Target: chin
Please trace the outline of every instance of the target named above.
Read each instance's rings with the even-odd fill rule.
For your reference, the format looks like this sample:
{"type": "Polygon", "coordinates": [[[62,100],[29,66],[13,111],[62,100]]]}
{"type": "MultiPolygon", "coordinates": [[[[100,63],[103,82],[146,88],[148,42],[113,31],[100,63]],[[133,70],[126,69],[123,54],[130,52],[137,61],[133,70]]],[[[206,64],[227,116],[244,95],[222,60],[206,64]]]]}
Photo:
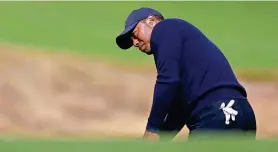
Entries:
{"type": "Polygon", "coordinates": [[[152,55],[153,54],[150,50],[149,52],[144,52],[148,55],[152,55]]]}
{"type": "Polygon", "coordinates": [[[140,49],[141,51],[142,52],[148,55],[152,55],[153,54],[152,51],[151,51],[140,49]]]}

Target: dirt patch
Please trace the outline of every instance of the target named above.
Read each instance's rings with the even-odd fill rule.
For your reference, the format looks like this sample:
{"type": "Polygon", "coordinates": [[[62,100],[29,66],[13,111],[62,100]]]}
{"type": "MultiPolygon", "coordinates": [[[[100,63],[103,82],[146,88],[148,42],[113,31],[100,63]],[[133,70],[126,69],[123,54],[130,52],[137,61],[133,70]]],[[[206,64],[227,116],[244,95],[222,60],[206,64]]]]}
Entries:
{"type": "MultiPolygon", "coordinates": [[[[115,135],[119,136],[132,135],[140,137],[143,133],[151,104],[154,83],[155,81],[155,70],[147,73],[140,71],[129,70],[106,64],[85,58],[63,54],[54,53],[52,54],[40,52],[29,49],[18,47],[12,47],[8,45],[0,45],[0,131],[3,133],[38,133],[48,135],[80,135],[84,134],[91,135],[110,136],[115,135]]],[[[242,81],[248,91],[250,101],[254,108],[258,119],[258,137],[260,138],[278,135],[278,115],[275,111],[278,106],[277,94],[278,86],[270,82],[256,82],[242,81]]],[[[180,136],[188,134],[185,127],[180,136]]]]}

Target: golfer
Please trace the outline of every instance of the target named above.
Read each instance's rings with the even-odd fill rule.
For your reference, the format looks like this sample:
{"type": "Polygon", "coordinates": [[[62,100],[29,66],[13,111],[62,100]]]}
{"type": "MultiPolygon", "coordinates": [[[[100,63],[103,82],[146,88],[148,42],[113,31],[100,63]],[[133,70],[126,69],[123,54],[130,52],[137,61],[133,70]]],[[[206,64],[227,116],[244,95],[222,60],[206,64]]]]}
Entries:
{"type": "Polygon", "coordinates": [[[165,19],[161,13],[151,8],[142,7],[131,12],[127,18],[125,24],[125,28],[121,34],[116,37],[116,42],[119,47],[124,50],[128,49],[133,46],[137,48],[141,51],[149,55],[153,55],[157,71],[156,83],[155,84],[152,105],[145,132],[143,139],[159,139],[165,133],[171,133],[175,135],[186,125],[189,130],[189,139],[200,135],[213,136],[215,132],[223,134],[234,132],[245,134],[246,132],[251,138],[256,138],[256,120],[254,112],[247,98],[247,93],[244,87],[238,81],[228,61],[219,48],[196,27],[190,23],[182,19],[174,18],[169,18],[165,19]]]}

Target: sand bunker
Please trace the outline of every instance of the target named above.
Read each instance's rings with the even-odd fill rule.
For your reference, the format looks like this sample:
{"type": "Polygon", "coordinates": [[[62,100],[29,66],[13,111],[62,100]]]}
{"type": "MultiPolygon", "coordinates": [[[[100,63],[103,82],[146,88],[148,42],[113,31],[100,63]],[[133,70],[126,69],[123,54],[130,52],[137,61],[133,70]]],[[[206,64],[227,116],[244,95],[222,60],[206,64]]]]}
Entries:
{"type": "MultiPolygon", "coordinates": [[[[128,135],[141,136],[144,130],[151,103],[153,88],[155,80],[155,71],[147,73],[133,71],[117,67],[80,57],[61,54],[54,54],[34,53],[35,51],[27,51],[27,48],[14,47],[7,45],[0,45],[0,131],[3,133],[9,132],[10,133],[20,132],[68,135],[84,134],[91,135],[98,134],[108,136],[116,135],[123,136],[128,135]]],[[[251,82],[244,80],[242,84],[246,86],[248,92],[250,101],[254,107],[258,121],[258,137],[260,138],[278,135],[278,115],[276,111],[278,106],[278,86],[270,82],[251,82]]],[[[187,133],[186,127],[183,134],[187,133]]]]}

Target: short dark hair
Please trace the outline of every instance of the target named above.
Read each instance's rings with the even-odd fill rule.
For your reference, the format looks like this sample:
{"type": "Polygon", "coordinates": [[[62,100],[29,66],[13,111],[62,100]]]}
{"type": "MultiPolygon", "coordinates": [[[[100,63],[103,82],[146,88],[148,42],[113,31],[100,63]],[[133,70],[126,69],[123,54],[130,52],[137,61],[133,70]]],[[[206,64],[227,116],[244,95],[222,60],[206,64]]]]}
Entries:
{"type": "MultiPolygon", "coordinates": [[[[161,15],[153,15],[151,16],[155,17],[156,20],[160,21],[164,20],[164,17],[161,15]]],[[[145,23],[145,21],[148,19],[146,18],[141,21],[145,23]]]]}
{"type": "MultiPolygon", "coordinates": [[[[164,17],[161,15],[152,15],[156,20],[160,21],[164,20],[164,17]]],[[[139,22],[141,22],[145,24],[146,24],[146,22],[147,18],[144,19],[139,22]]],[[[147,25],[148,25],[149,24],[147,24],[147,25]]]]}
{"type": "Polygon", "coordinates": [[[158,20],[164,20],[164,17],[161,15],[155,15],[154,17],[158,20]]]}

